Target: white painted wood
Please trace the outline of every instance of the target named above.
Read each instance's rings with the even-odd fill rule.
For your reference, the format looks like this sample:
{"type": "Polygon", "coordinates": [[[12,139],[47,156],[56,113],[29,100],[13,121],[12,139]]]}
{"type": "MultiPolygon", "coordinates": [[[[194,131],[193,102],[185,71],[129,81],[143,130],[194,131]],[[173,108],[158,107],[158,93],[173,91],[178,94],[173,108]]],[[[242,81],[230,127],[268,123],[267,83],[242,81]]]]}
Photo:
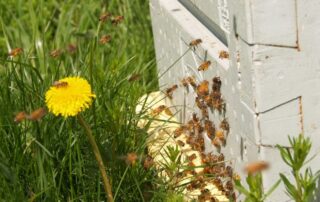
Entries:
{"type": "MultiPolygon", "coordinates": [[[[192,39],[200,38],[204,41],[196,50],[187,52],[159,81],[162,90],[178,82],[186,76],[194,75],[199,82],[205,79],[210,80],[215,76],[220,76],[222,80],[222,93],[227,104],[227,117],[231,127],[226,147],[221,150],[232,162],[236,170],[243,174],[243,167],[246,163],[260,159],[272,162],[270,171],[264,174],[264,183],[266,190],[277,179],[279,171],[288,172],[288,168],[281,161],[280,155],[275,148],[276,144],[288,146],[287,135],[296,136],[303,132],[307,136],[311,138],[313,143],[312,155],[320,150],[319,136],[320,132],[320,59],[319,54],[320,50],[320,18],[318,14],[320,7],[320,2],[316,0],[301,1],[295,0],[272,0],[268,1],[256,0],[227,0],[230,19],[230,27],[227,47],[195,17],[177,0],[151,0],[151,10],[159,76],[177,59],[183,55],[188,48],[188,44],[192,39]],[[212,61],[213,65],[204,73],[199,73],[196,69],[205,58],[212,61]],[[218,56],[219,50],[228,50],[230,54],[230,60],[221,60],[218,56]]],[[[184,88],[179,88],[174,94],[174,103],[180,114],[180,121],[184,122],[189,119],[192,113],[197,110],[194,103],[195,93],[191,90],[188,94],[184,88]]],[[[211,0],[207,2],[203,0],[190,0],[209,17],[214,21],[218,22],[217,13],[209,13],[218,11],[215,7],[218,1],[211,0]]],[[[269,201],[284,201],[288,198],[285,193],[281,191],[283,187],[272,195],[269,201]]],[[[310,164],[314,170],[320,170],[320,158],[315,158],[310,164]]],[[[216,113],[212,113],[209,118],[217,123],[223,118],[216,113]]],[[[206,151],[214,151],[214,147],[208,147],[206,151]]]]}
{"type": "Polygon", "coordinates": [[[235,18],[236,22],[237,23],[233,25],[237,27],[237,34],[245,41],[250,44],[262,44],[280,46],[287,46],[296,47],[297,36],[296,15],[296,0],[270,0],[266,1],[262,0],[240,0],[236,1],[228,0],[231,15],[235,18]]]}

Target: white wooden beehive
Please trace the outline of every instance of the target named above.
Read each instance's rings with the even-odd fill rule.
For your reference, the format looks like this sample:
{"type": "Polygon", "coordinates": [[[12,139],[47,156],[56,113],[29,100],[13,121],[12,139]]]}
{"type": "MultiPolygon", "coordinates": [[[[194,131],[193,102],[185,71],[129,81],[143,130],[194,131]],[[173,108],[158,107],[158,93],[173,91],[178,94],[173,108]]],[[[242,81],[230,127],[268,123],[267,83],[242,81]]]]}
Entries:
{"type": "MultiPolygon", "coordinates": [[[[319,54],[320,46],[320,18],[317,14],[320,10],[320,1],[316,0],[301,1],[295,0],[184,0],[150,0],[150,6],[152,17],[158,68],[161,89],[164,89],[178,83],[187,76],[194,75],[198,81],[210,80],[215,76],[220,76],[222,83],[222,92],[227,105],[226,116],[230,125],[230,133],[227,140],[227,145],[222,151],[233,163],[235,170],[241,173],[243,167],[246,163],[258,160],[265,160],[271,162],[271,169],[264,173],[264,186],[267,190],[279,177],[278,172],[289,173],[289,169],[282,161],[278,151],[275,147],[276,143],[288,147],[288,135],[297,136],[301,133],[311,138],[313,145],[311,154],[317,153],[320,147],[320,58],[319,54]],[[211,60],[212,64],[209,70],[204,72],[198,72],[197,67],[205,60],[211,60]],[[199,37],[203,42],[193,51],[187,51],[189,42],[199,37]],[[219,53],[222,49],[229,52],[230,56],[229,60],[219,58],[219,53]],[[166,71],[173,64],[172,68],[166,71]]],[[[174,103],[179,112],[179,119],[183,122],[188,119],[195,109],[194,99],[195,92],[187,93],[180,87],[175,94],[174,103]]],[[[282,185],[269,197],[269,201],[278,202],[289,200],[282,185]]],[[[309,165],[315,170],[320,169],[320,158],[315,158],[309,165]]],[[[214,113],[209,116],[214,120],[218,120],[220,116],[214,113]]]]}

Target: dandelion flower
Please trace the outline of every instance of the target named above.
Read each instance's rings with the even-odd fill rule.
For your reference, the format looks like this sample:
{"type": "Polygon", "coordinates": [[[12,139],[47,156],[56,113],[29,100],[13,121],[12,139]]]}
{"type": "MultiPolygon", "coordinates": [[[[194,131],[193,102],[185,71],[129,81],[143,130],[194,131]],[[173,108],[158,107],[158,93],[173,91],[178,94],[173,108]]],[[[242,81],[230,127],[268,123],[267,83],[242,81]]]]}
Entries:
{"type": "Polygon", "coordinates": [[[74,116],[88,108],[91,104],[96,95],[91,92],[91,87],[88,82],[84,79],[79,77],[67,77],[55,82],[45,94],[45,101],[50,112],[57,116],[62,115],[63,117],[74,116]]]}

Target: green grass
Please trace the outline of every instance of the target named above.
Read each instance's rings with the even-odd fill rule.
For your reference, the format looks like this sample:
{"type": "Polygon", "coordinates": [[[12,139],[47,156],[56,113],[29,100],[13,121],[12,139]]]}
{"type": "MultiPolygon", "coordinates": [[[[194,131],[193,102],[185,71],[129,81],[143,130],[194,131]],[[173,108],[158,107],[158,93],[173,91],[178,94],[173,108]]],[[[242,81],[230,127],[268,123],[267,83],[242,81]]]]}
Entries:
{"type": "Polygon", "coordinates": [[[97,96],[92,107],[84,112],[83,115],[92,128],[107,167],[116,201],[160,201],[166,190],[159,187],[157,194],[152,191],[158,182],[152,170],[145,170],[139,162],[133,167],[128,167],[123,158],[128,152],[135,152],[139,155],[144,155],[146,148],[145,142],[146,132],[137,127],[138,116],[134,112],[138,98],[145,93],[157,89],[157,84],[153,44],[149,14],[148,1],[141,0],[77,1],[65,1],[45,0],[33,1],[11,0],[0,2],[0,168],[0,201],[104,201],[105,197],[98,167],[83,130],[75,118],[65,119],[49,114],[38,122],[24,121],[18,124],[14,123],[14,115],[20,111],[30,112],[45,105],[44,94],[53,82],[67,76],[81,76],[88,80],[97,96]],[[125,21],[117,26],[112,26],[110,22],[100,23],[98,19],[102,12],[110,12],[115,15],[124,15],[125,21]],[[13,59],[8,56],[9,49],[23,47],[23,53],[13,59]],[[106,33],[113,37],[110,43],[103,45],[99,44],[99,38],[106,33]],[[141,73],[141,79],[131,83],[126,79],[133,73],[141,73]],[[50,57],[50,52],[55,49],[64,50],[59,58],[50,57]],[[75,53],[71,54],[65,49],[70,43],[77,46],[75,53]]]}

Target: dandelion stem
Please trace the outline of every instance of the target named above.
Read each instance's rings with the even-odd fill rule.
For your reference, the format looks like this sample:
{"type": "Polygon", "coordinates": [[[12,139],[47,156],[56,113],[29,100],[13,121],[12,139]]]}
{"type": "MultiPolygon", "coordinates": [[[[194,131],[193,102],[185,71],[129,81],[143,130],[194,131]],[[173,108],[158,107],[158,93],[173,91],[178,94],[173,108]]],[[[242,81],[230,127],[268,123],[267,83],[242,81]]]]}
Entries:
{"type": "Polygon", "coordinates": [[[99,169],[101,173],[103,181],[105,191],[107,194],[107,198],[109,202],[113,202],[114,201],[111,187],[110,183],[108,179],[103,161],[98,147],[89,125],[86,122],[80,114],[77,115],[79,116],[77,116],[80,123],[82,125],[86,132],[89,142],[91,145],[96,159],[98,163],[99,169]]]}

